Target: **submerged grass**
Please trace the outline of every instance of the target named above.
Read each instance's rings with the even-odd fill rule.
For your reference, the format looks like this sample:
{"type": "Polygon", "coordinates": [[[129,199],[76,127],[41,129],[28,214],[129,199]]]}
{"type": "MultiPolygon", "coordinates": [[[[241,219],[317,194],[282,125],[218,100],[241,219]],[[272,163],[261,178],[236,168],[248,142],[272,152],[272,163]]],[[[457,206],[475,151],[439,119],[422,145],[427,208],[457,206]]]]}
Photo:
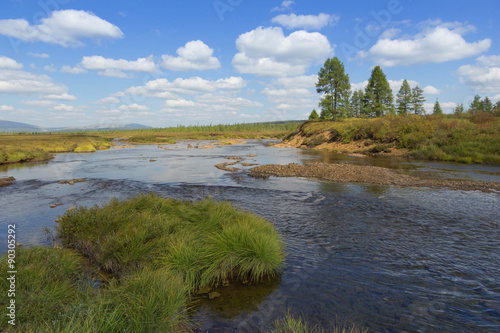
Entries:
{"type": "Polygon", "coordinates": [[[272,329],[267,332],[270,333],[365,333],[369,330],[357,327],[356,325],[350,324],[333,325],[333,327],[326,329],[321,328],[317,326],[311,326],[311,324],[303,320],[299,317],[295,317],[287,313],[284,317],[275,321],[272,326],[272,329]]]}
{"type": "MultiPolygon", "coordinates": [[[[284,245],[279,235],[270,223],[253,214],[236,209],[229,204],[208,199],[196,203],[159,197],[153,194],[143,194],[124,201],[114,200],[104,205],[70,211],[63,216],[57,229],[61,247],[18,249],[16,266],[22,267],[22,274],[18,274],[16,301],[18,305],[16,327],[8,324],[9,317],[1,316],[0,330],[18,332],[186,332],[194,328],[188,319],[187,312],[191,294],[200,288],[234,278],[257,280],[276,275],[284,264],[284,245]],[[114,275],[109,284],[100,288],[91,287],[93,282],[83,264],[89,261],[114,275]]],[[[8,290],[8,281],[2,278],[0,286],[4,290],[8,290]]],[[[4,303],[8,301],[6,293],[1,296],[4,303]]],[[[5,255],[2,269],[7,272],[5,255]]]]}
{"type": "Polygon", "coordinates": [[[328,142],[350,143],[356,141],[362,141],[382,147],[386,150],[392,148],[404,148],[410,151],[410,156],[422,159],[463,162],[468,163],[489,163],[500,164],[500,118],[487,114],[476,114],[459,117],[451,116],[420,116],[416,115],[398,116],[392,116],[370,119],[348,119],[336,122],[330,121],[312,121],[304,123],[294,134],[290,135],[285,139],[290,139],[298,134],[305,137],[305,144],[312,147],[328,142]]]}

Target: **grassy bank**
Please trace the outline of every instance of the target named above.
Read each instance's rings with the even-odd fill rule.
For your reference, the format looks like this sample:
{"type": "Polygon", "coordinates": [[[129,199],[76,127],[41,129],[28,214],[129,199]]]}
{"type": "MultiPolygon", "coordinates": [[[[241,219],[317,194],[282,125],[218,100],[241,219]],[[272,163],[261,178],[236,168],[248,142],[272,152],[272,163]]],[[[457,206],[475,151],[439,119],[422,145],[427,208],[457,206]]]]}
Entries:
{"type": "Polygon", "coordinates": [[[445,116],[392,116],[370,119],[348,119],[336,122],[328,121],[309,121],[300,126],[297,131],[285,138],[285,142],[292,142],[296,146],[304,145],[310,147],[328,148],[328,144],[340,144],[353,147],[354,142],[359,144],[350,152],[369,153],[389,152],[399,149],[406,151],[407,155],[421,159],[462,162],[467,163],[489,163],[500,164],[500,118],[487,114],[477,114],[470,116],[459,117],[445,116]]]}
{"type": "Polygon", "coordinates": [[[282,138],[297,128],[298,122],[292,121],[288,122],[278,122],[228,125],[186,126],[179,126],[175,127],[131,130],[90,131],[81,133],[11,134],[0,134],[0,164],[41,161],[51,159],[51,153],[72,152],[92,152],[97,150],[109,148],[111,140],[118,137],[125,138],[128,142],[138,144],[170,144],[183,139],[205,140],[244,139],[273,138],[282,138]]]}
{"type": "Polygon", "coordinates": [[[284,122],[276,122],[245,124],[192,126],[181,126],[165,128],[157,128],[128,131],[110,131],[101,134],[107,137],[114,137],[123,136],[128,138],[127,141],[134,143],[175,143],[176,140],[188,139],[199,140],[208,140],[239,139],[282,138],[298,128],[299,122],[293,121],[288,121],[284,122]]]}
{"type": "MultiPolygon", "coordinates": [[[[31,332],[186,332],[193,326],[186,317],[190,296],[201,288],[207,288],[236,279],[254,281],[274,276],[281,269],[284,260],[283,245],[279,235],[270,223],[253,214],[232,208],[229,203],[220,203],[209,200],[190,202],[162,198],[152,194],[138,196],[125,201],[114,200],[104,205],[70,211],[63,216],[57,229],[61,247],[18,249],[16,265],[23,274],[18,274],[16,301],[19,305],[16,329],[7,323],[8,316],[0,318],[0,329],[6,331],[31,332]],[[86,268],[88,261],[113,276],[107,285],[98,288],[92,287],[93,282],[86,268]]],[[[8,291],[7,280],[1,279],[0,287],[8,291]]],[[[2,257],[2,269],[7,270],[5,257],[2,257]]],[[[6,305],[7,294],[1,296],[6,305]]]]}
{"type": "Polygon", "coordinates": [[[109,139],[102,136],[86,134],[2,134],[0,137],[0,164],[23,162],[30,162],[47,160],[51,158],[51,153],[70,152],[92,152],[101,149],[105,149],[110,147],[109,139]]]}

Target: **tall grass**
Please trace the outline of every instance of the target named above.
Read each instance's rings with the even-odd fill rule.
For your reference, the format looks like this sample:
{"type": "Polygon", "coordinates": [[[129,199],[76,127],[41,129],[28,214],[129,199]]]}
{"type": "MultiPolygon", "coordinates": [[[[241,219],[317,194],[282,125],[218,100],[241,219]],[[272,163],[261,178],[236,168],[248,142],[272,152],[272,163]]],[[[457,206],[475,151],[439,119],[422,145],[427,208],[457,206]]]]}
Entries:
{"type": "Polygon", "coordinates": [[[222,280],[235,277],[255,280],[274,275],[281,267],[284,258],[282,242],[279,235],[270,223],[250,213],[234,209],[229,203],[220,203],[207,199],[196,203],[158,197],[154,194],[138,196],[123,202],[114,200],[100,207],[85,208],[65,214],[57,229],[64,246],[74,248],[104,269],[119,277],[136,269],[152,265],[156,267],[165,267],[182,275],[191,290],[215,284],[222,280]]]}
{"type": "MultiPolygon", "coordinates": [[[[213,286],[234,278],[258,280],[276,275],[282,267],[284,259],[284,245],[279,235],[270,223],[253,214],[233,208],[229,203],[221,203],[208,199],[196,203],[159,197],[152,193],[121,201],[115,199],[104,205],[70,211],[63,216],[57,229],[61,247],[19,249],[17,265],[23,270],[18,276],[17,301],[19,305],[16,328],[9,325],[7,316],[1,316],[0,330],[22,332],[187,332],[193,327],[187,316],[191,293],[205,286],[213,286]],[[106,286],[99,288],[92,287],[95,281],[86,268],[89,262],[114,276],[106,286]]],[[[1,279],[0,288],[8,290],[7,279],[1,279]]],[[[7,271],[5,255],[2,259],[2,270],[7,271]]],[[[6,305],[7,297],[5,292],[1,297],[6,305]]]]}

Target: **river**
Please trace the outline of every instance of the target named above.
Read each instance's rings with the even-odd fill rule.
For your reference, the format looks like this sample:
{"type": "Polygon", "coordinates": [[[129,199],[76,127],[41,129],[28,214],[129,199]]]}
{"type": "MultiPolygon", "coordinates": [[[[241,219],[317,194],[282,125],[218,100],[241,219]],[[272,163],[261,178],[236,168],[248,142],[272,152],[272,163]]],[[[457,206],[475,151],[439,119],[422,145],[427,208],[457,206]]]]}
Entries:
{"type": "MultiPolygon", "coordinates": [[[[424,173],[428,176],[500,182],[500,167],[416,161],[406,159],[361,157],[299,149],[267,147],[267,140],[234,145],[216,146],[212,149],[187,149],[187,142],[180,142],[166,150],[155,144],[83,154],[59,154],[49,162],[0,167],[0,177],[11,176],[16,178],[14,184],[0,189],[1,253],[6,251],[7,225],[16,223],[18,241],[24,244],[47,244],[43,228],[53,229],[57,217],[63,214],[70,205],[87,206],[105,202],[113,197],[124,198],[140,192],[154,191],[165,196],[186,199],[198,199],[209,196],[218,200],[227,200],[236,206],[256,213],[270,220],[282,235],[287,247],[286,268],[277,280],[243,287],[222,287],[222,297],[211,301],[201,300],[191,314],[202,331],[253,331],[269,324],[286,313],[302,317],[312,324],[327,327],[335,323],[351,322],[375,332],[500,332],[500,194],[472,191],[331,183],[301,178],[278,178],[258,179],[250,177],[240,163],[230,166],[242,169],[233,173],[215,168],[215,164],[234,161],[224,157],[243,157],[245,163],[268,164],[283,164],[313,161],[367,164],[402,169],[409,173],[424,173]],[[85,181],[69,185],[58,181],[86,177],[85,181]]],[[[206,145],[210,142],[188,142],[194,146],[206,145]]]]}

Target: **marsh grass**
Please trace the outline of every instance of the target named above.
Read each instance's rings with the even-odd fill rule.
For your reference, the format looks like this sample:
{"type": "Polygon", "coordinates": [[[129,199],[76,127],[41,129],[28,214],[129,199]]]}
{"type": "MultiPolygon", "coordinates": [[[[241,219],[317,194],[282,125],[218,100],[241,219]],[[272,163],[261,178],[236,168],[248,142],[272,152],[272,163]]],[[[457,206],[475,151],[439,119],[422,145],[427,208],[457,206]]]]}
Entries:
{"type": "MultiPolygon", "coordinates": [[[[309,121],[300,126],[296,133],[305,136],[309,146],[314,146],[328,141],[323,134],[328,133],[329,141],[347,143],[355,141],[367,141],[377,146],[374,152],[385,151],[387,147],[404,148],[410,150],[410,156],[422,159],[463,162],[464,163],[489,163],[500,164],[500,117],[496,117],[489,114],[476,114],[459,117],[451,116],[420,116],[416,115],[398,116],[391,116],[369,119],[347,119],[335,122],[331,121],[309,121]]],[[[290,135],[288,139],[294,137],[290,135]]]]}
{"type": "Polygon", "coordinates": [[[282,318],[277,320],[272,324],[272,328],[266,332],[271,333],[365,333],[369,330],[360,328],[353,324],[338,324],[331,327],[327,329],[321,328],[318,326],[313,326],[309,323],[302,320],[302,318],[293,316],[289,312],[282,318]]]}
{"type": "Polygon", "coordinates": [[[165,267],[182,275],[191,291],[231,278],[250,279],[254,281],[274,276],[281,267],[284,259],[283,244],[279,235],[270,223],[253,214],[235,209],[228,203],[218,202],[208,199],[197,202],[190,202],[159,197],[154,194],[138,196],[126,201],[113,200],[107,204],[90,208],[83,208],[65,214],[58,227],[58,232],[64,246],[73,248],[118,278],[134,270],[152,265],[156,267],[165,267]]]}
{"type": "Polygon", "coordinates": [[[106,149],[110,147],[109,139],[102,136],[87,134],[2,134],[0,137],[0,164],[23,162],[32,161],[30,162],[47,160],[51,158],[51,153],[72,152],[92,152],[101,149],[106,149]]]}
{"type": "MultiPolygon", "coordinates": [[[[162,198],[153,193],[139,195],[124,201],[114,199],[103,205],[69,211],[63,216],[58,227],[58,243],[52,247],[18,248],[16,264],[20,271],[17,282],[17,326],[13,327],[7,323],[8,316],[1,316],[0,330],[20,332],[186,332],[194,329],[187,316],[191,294],[199,288],[231,279],[250,279],[255,281],[274,276],[283,267],[284,245],[279,235],[270,223],[253,214],[233,208],[229,203],[214,201],[210,199],[194,202],[162,198]],[[89,262],[113,274],[109,282],[99,288],[94,287],[96,280],[85,268],[89,262]]],[[[8,290],[7,279],[1,279],[0,288],[8,290]]],[[[2,259],[2,270],[7,271],[5,255],[2,259]]],[[[8,303],[7,294],[2,293],[3,304],[8,303]]]]}

